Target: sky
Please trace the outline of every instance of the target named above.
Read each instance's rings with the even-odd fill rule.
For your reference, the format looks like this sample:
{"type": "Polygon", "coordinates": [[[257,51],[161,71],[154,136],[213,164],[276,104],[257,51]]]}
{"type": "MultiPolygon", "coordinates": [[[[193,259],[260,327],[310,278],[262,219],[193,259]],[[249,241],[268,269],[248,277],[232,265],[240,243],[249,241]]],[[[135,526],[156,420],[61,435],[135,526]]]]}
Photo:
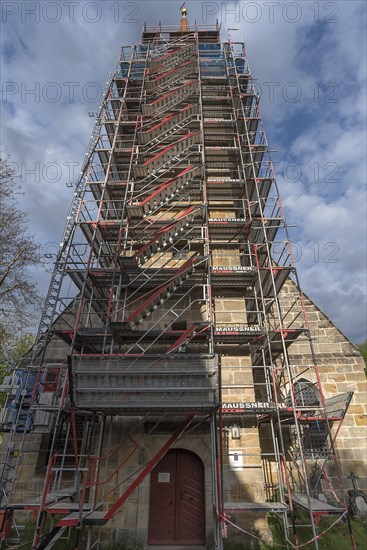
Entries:
{"type": "MultiPolygon", "coordinates": [[[[297,265],[303,290],[353,342],[362,342],[366,337],[366,109],[366,3],[362,1],[267,1],[228,2],[187,1],[189,22],[206,25],[221,24],[222,39],[244,40],[249,61],[261,98],[261,108],[287,221],[291,226],[291,239],[295,249],[297,265]]],[[[9,154],[24,192],[20,200],[21,206],[28,214],[30,230],[49,259],[49,267],[31,273],[43,295],[47,291],[53,254],[57,251],[73,192],[88,143],[94,119],[109,73],[115,69],[121,45],[138,43],[143,24],[179,24],[181,1],[164,0],[126,1],[113,0],[3,1],[1,5],[2,128],[0,145],[2,154],[9,154]]]]}

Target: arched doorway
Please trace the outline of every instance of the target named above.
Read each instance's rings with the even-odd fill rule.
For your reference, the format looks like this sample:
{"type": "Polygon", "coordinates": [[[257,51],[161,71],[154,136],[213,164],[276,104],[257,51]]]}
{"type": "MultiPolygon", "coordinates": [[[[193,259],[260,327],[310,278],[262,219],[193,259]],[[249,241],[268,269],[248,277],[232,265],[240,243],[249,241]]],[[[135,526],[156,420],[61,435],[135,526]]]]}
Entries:
{"type": "Polygon", "coordinates": [[[148,544],[153,545],[205,545],[205,479],[203,462],[195,453],[182,449],[174,449],[167,452],[167,453],[153,470],[151,475],[148,544]]]}

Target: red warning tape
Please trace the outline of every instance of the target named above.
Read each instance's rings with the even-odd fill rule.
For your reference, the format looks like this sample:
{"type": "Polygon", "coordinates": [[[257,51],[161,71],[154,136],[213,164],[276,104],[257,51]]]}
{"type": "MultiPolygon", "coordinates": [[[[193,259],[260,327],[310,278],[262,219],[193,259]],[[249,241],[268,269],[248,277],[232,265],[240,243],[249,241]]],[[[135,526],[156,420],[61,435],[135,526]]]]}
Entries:
{"type": "MultiPolygon", "coordinates": [[[[315,537],[304,543],[296,546],[297,549],[304,547],[311,543],[320,538],[327,532],[332,528],[347,515],[347,509],[339,518],[321,533],[315,537]]],[[[227,523],[244,533],[258,540],[262,541],[262,539],[250,532],[243,529],[229,520],[227,515],[221,517],[222,522],[227,523]]],[[[287,548],[287,546],[277,543],[273,543],[273,545],[278,547],[287,548]]],[[[227,534],[226,529],[222,527],[223,534],[227,534]]]]}

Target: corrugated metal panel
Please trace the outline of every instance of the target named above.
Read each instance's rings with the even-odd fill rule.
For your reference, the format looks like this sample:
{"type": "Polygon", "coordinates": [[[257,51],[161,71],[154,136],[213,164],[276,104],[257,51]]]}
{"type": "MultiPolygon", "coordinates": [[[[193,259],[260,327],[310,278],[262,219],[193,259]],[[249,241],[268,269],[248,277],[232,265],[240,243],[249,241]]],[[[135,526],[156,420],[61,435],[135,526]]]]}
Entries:
{"type": "Polygon", "coordinates": [[[80,408],[98,408],[102,410],[108,409],[118,411],[142,409],[146,410],[169,409],[175,410],[190,409],[210,410],[218,405],[218,356],[204,355],[200,356],[177,354],[173,355],[148,355],[137,357],[115,356],[72,356],[72,386],[75,405],[80,408]]]}

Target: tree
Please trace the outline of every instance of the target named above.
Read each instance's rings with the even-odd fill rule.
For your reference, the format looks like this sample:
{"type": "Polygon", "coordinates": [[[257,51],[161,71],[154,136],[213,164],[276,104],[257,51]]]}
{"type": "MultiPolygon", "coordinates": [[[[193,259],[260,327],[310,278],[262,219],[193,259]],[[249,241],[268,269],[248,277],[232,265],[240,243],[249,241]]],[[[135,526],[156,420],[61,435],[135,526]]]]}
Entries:
{"type": "MultiPolygon", "coordinates": [[[[0,358],[0,382],[3,382],[5,376],[11,373],[15,369],[20,366],[24,357],[31,349],[35,341],[34,334],[26,333],[16,336],[12,336],[1,331],[0,336],[1,345],[0,358]]],[[[6,396],[0,392],[0,407],[1,407],[6,396]]]]}
{"type": "Polygon", "coordinates": [[[18,334],[20,327],[24,327],[31,314],[31,309],[39,306],[40,298],[36,283],[31,280],[28,269],[41,265],[42,259],[38,245],[33,236],[28,233],[28,224],[27,215],[18,207],[18,199],[21,193],[14,170],[9,161],[9,157],[0,157],[0,195],[1,205],[0,228],[0,326],[1,333],[0,338],[2,340],[10,334],[18,334]]]}
{"type": "Polygon", "coordinates": [[[35,335],[26,332],[25,334],[18,335],[13,338],[8,338],[4,343],[6,344],[1,348],[0,359],[0,368],[4,375],[18,367],[21,366],[24,356],[29,353],[35,342],[35,335]]]}
{"type": "Polygon", "coordinates": [[[366,378],[367,376],[367,337],[362,344],[357,344],[357,346],[361,352],[362,355],[364,359],[366,365],[365,370],[366,378]]]}

